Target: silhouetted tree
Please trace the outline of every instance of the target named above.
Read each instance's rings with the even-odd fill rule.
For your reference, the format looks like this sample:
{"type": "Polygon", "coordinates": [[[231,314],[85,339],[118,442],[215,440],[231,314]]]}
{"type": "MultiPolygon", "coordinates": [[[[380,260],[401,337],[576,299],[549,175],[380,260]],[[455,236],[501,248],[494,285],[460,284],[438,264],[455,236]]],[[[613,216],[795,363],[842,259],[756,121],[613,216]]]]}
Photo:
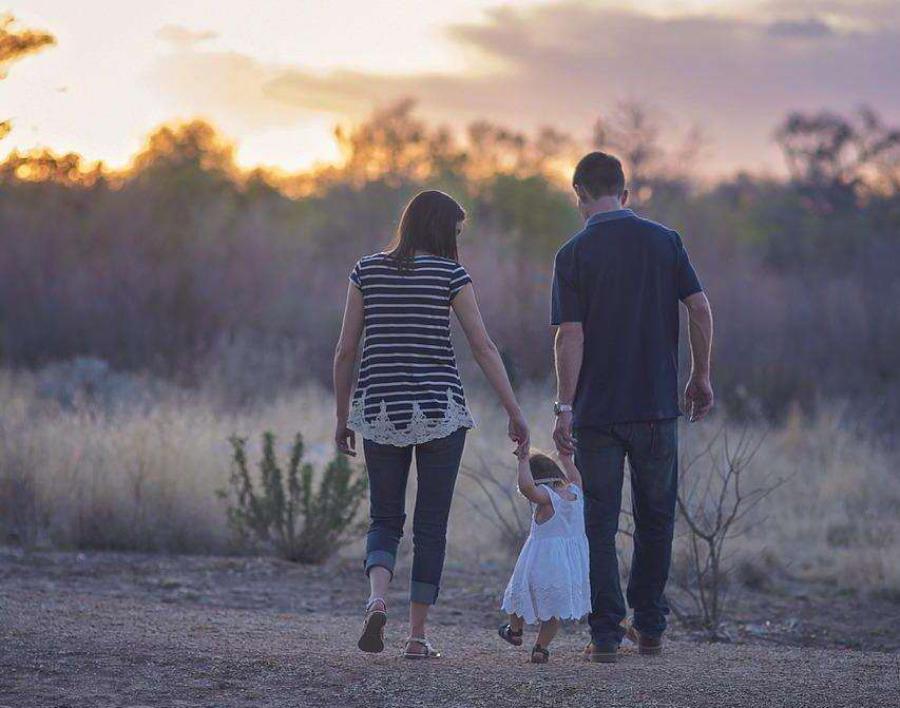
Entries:
{"type": "Polygon", "coordinates": [[[358,183],[380,179],[396,184],[412,181],[426,181],[457,170],[463,158],[449,129],[441,127],[433,129],[413,114],[415,100],[404,99],[389,106],[375,110],[369,119],[351,128],[339,127],[335,129],[335,138],[344,157],[343,177],[358,183]]]}
{"type": "Polygon", "coordinates": [[[663,136],[663,118],[647,106],[638,102],[623,102],[617,106],[610,115],[599,118],[594,125],[593,140],[594,147],[611,152],[619,157],[625,164],[630,192],[635,201],[645,202],[651,198],[655,189],[684,180],[692,174],[692,163],[699,153],[703,142],[699,128],[691,128],[679,141],[674,135],[663,136]]]}
{"type": "Polygon", "coordinates": [[[887,127],[873,110],[864,106],[849,118],[826,110],[812,114],[796,112],[790,114],[775,132],[775,138],[783,153],[793,181],[812,197],[818,207],[830,211],[852,204],[862,192],[872,189],[897,189],[900,176],[900,130],[887,127]]]}
{"type": "MultiPolygon", "coordinates": [[[[0,81],[7,76],[11,63],[56,43],[55,38],[47,32],[27,29],[17,27],[13,16],[9,14],[0,15],[0,81]]],[[[2,120],[0,124],[0,140],[8,134],[12,126],[10,120],[2,120]]]]}

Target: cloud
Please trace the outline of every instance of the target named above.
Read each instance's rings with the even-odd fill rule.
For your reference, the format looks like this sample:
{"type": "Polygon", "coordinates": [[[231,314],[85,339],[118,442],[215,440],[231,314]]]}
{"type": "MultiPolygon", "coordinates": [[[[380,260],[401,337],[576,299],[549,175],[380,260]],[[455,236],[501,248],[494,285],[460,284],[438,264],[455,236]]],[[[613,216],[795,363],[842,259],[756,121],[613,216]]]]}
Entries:
{"type": "Polygon", "coordinates": [[[804,20],[781,20],[773,22],[768,25],[768,33],[776,37],[800,37],[814,39],[828,36],[833,34],[833,30],[827,22],[817,18],[809,18],[804,20]]]}
{"type": "Polygon", "coordinates": [[[757,16],[686,15],[661,17],[569,0],[523,9],[508,6],[487,12],[484,22],[451,26],[446,36],[476,57],[469,72],[387,75],[348,70],[319,74],[300,67],[267,65],[242,55],[186,50],[174,56],[159,77],[169,92],[240,114],[248,125],[282,125],[311,110],[342,116],[359,117],[377,105],[406,96],[417,97],[424,115],[458,125],[475,118],[484,118],[526,129],[548,124],[586,137],[594,120],[623,100],[639,100],[659,109],[681,127],[698,124],[710,139],[719,169],[759,165],[773,159],[772,129],[789,110],[828,108],[847,110],[868,102],[890,119],[900,119],[900,114],[900,27],[900,7],[892,3],[788,0],[757,16]]]}
{"type": "Polygon", "coordinates": [[[166,42],[179,49],[186,49],[215,38],[218,36],[215,32],[209,31],[196,31],[177,25],[170,24],[159,29],[156,34],[157,39],[166,42]]]}

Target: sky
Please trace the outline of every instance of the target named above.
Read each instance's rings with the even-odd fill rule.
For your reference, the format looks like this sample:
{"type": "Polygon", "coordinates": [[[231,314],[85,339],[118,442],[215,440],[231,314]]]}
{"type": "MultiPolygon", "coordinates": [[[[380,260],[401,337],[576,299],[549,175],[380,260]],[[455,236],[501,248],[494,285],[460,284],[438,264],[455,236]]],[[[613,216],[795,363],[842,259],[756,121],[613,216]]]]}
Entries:
{"type": "Polygon", "coordinates": [[[52,32],[58,44],[15,64],[0,85],[0,118],[13,118],[14,130],[0,145],[0,152],[45,146],[124,166],[153,128],[172,119],[207,118],[237,143],[239,164],[300,169],[339,158],[332,128],[361,120],[375,108],[404,97],[416,97],[420,116],[458,129],[477,118],[528,131],[547,125],[588,140],[596,117],[611,114],[622,101],[639,101],[658,115],[670,138],[698,126],[705,140],[703,173],[724,174],[740,169],[778,173],[781,165],[771,134],[790,109],[848,111],[866,103],[891,123],[900,123],[900,0],[636,0],[619,2],[562,0],[325,0],[233,2],[229,0],[79,0],[22,0],[0,8],[14,14],[22,25],[52,32]]]}

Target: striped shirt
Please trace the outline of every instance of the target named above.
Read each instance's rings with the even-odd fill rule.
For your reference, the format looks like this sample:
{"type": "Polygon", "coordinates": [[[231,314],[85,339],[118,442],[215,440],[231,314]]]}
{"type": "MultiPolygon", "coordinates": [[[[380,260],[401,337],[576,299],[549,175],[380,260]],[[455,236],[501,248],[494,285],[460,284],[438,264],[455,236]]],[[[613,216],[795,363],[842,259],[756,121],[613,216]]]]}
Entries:
{"type": "Polygon", "coordinates": [[[379,253],[360,259],[350,274],[350,281],[363,293],[364,343],[358,382],[353,397],[348,425],[367,439],[380,443],[401,446],[412,445],[447,436],[461,427],[474,427],[457,369],[450,333],[450,310],[452,300],[471,279],[463,267],[452,259],[419,254],[405,271],[390,256],[379,253]]]}

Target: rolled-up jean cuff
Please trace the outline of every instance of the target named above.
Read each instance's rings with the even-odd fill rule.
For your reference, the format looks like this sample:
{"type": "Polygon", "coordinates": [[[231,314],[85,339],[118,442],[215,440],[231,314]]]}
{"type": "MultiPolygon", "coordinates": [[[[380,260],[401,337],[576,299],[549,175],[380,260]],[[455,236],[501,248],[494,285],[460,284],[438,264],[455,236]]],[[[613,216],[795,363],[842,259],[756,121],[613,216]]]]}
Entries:
{"type": "Polygon", "coordinates": [[[394,555],[385,550],[373,550],[367,554],[365,562],[365,572],[367,576],[372,567],[382,567],[386,569],[393,575],[395,560],[394,555]]]}
{"type": "Polygon", "coordinates": [[[410,587],[410,601],[423,604],[434,605],[437,600],[439,592],[439,587],[433,584],[417,581],[412,581],[410,587]]]}

